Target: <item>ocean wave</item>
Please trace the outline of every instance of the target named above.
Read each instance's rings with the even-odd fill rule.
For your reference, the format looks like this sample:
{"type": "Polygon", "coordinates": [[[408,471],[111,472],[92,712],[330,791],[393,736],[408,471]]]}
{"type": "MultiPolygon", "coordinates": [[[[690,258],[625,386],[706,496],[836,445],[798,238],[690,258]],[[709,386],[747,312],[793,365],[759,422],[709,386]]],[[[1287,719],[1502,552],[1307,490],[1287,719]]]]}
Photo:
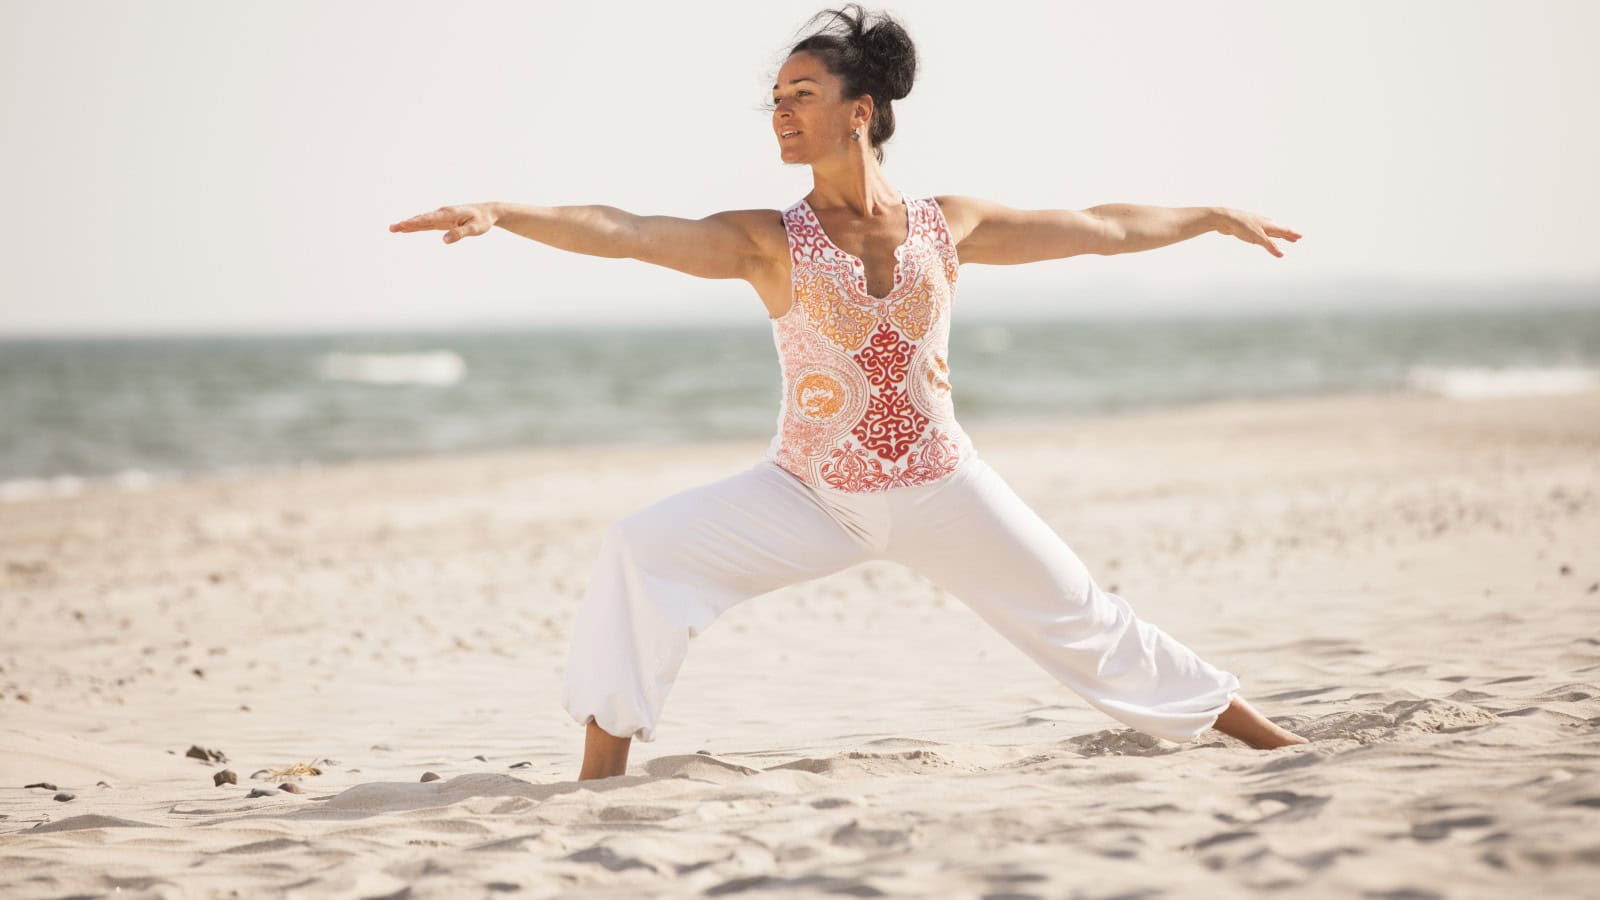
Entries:
{"type": "Polygon", "coordinates": [[[1600,369],[1580,367],[1517,367],[1499,368],[1414,366],[1407,371],[1406,386],[1412,390],[1460,399],[1568,394],[1600,389],[1600,369]]]}
{"type": "Polygon", "coordinates": [[[108,476],[92,477],[73,475],[61,475],[50,477],[0,480],[0,502],[9,502],[44,497],[78,495],[91,486],[106,485],[129,491],[144,490],[168,478],[137,469],[126,469],[108,476]]]}
{"type": "Polygon", "coordinates": [[[459,355],[449,350],[412,353],[364,354],[337,352],[325,354],[318,359],[318,376],[324,381],[349,381],[376,384],[413,384],[448,385],[458,383],[465,376],[465,363],[459,355]]]}

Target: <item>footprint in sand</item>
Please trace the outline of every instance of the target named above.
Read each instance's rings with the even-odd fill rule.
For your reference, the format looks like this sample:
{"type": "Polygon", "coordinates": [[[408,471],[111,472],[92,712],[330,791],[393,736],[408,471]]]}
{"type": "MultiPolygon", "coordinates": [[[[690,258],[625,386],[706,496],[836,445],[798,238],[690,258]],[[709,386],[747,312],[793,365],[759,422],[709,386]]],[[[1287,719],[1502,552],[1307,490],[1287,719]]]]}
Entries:
{"type": "Polygon", "coordinates": [[[1407,733],[1451,733],[1483,727],[1497,722],[1495,714],[1480,707],[1447,699],[1394,700],[1377,710],[1352,710],[1319,717],[1300,726],[1297,732],[1316,742],[1345,739],[1354,740],[1364,744],[1379,741],[1394,740],[1407,733]]]}
{"type": "Polygon", "coordinates": [[[1265,803],[1283,804],[1283,808],[1255,820],[1253,824],[1260,824],[1270,822],[1283,823],[1300,821],[1316,817],[1330,801],[1330,796],[1301,794],[1291,791],[1284,790],[1260,792],[1248,795],[1247,799],[1256,804],[1265,803]]]}
{"type": "Polygon", "coordinates": [[[1485,828],[1494,825],[1497,821],[1494,817],[1486,815],[1474,815],[1421,823],[1412,826],[1411,838],[1421,841],[1436,841],[1447,837],[1455,830],[1473,828],[1485,828]]]}
{"type": "Polygon", "coordinates": [[[613,872],[636,868],[641,868],[654,873],[661,874],[659,868],[635,857],[622,855],[604,845],[595,845],[570,854],[563,858],[576,862],[593,863],[613,872]]]}

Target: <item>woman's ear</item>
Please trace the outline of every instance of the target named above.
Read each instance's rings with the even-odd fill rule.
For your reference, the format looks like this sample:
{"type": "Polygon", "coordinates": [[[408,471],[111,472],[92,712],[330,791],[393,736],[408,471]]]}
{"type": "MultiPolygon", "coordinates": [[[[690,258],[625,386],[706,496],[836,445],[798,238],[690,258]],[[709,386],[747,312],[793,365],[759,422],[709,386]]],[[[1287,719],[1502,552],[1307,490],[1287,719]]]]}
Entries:
{"type": "Polygon", "coordinates": [[[862,116],[862,128],[864,131],[870,128],[874,110],[874,103],[870,94],[864,96],[856,102],[855,111],[859,111],[862,116]]]}

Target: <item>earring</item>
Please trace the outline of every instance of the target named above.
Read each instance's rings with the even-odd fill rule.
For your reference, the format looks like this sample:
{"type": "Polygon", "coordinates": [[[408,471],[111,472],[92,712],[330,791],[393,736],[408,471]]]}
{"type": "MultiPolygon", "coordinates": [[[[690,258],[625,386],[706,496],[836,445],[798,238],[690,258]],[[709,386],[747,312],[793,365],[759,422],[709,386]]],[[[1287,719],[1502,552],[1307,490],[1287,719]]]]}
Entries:
{"type": "Polygon", "coordinates": [[[849,136],[852,141],[860,140],[860,134],[858,130],[852,129],[849,136]]]}

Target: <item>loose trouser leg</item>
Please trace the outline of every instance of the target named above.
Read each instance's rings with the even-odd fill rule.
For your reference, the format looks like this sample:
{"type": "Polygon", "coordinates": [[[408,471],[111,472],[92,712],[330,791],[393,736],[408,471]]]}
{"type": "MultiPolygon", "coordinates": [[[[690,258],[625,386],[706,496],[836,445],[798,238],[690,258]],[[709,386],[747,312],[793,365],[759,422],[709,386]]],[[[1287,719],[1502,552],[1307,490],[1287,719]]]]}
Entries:
{"type": "Polygon", "coordinates": [[[1239,688],[1237,677],[1202,660],[1196,653],[1154,625],[1139,619],[1124,598],[1100,588],[1076,554],[981,458],[966,471],[950,477],[937,491],[907,495],[908,505],[894,508],[889,556],[923,574],[961,600],[1044,669],[1099,710],[1140,731],[1174,741],[1189,741],[1212,726],[1239,688]]]}
{"type": "Polygon", "coordinates": [[[848,512],[823,503],[808,486],[766,459],[743,472],[676,493],[615,521],[607,528],[573,627],[566,664],[563,706],[580,725],[593,719],[606,733],[651,741],[666,697],[686,656],[689,640],[702,632],[725,610],[744,600],[792,584],[822,577],[867,559],[872,543],[857,532],[848,512]]]}

